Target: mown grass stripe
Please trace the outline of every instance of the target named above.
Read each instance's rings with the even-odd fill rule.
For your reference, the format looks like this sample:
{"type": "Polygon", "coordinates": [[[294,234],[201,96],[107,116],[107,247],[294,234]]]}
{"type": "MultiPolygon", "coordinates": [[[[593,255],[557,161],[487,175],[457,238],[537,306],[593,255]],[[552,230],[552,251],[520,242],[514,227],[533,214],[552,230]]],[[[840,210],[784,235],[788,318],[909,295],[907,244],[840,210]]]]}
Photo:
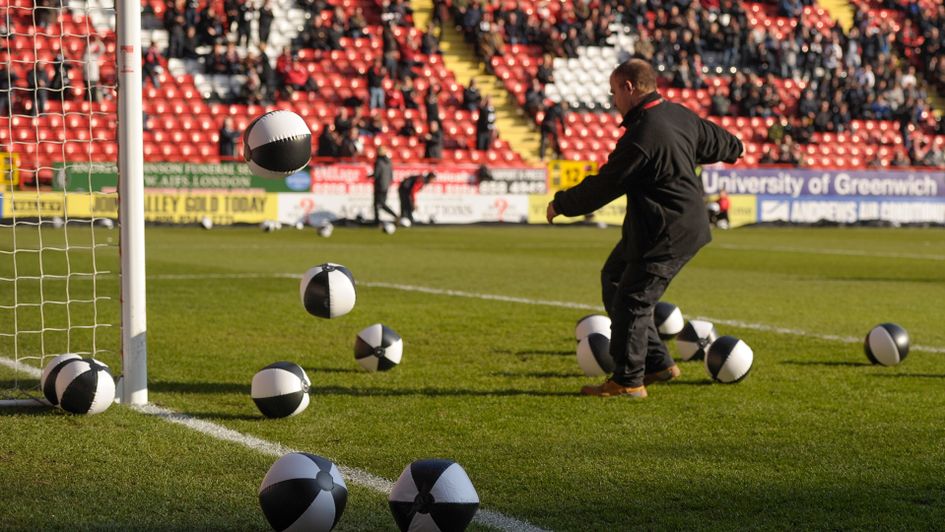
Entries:
{"type": "MultiPolygon", "coordinates": [[[[269,456],[278,457],[297,451],[275,442],[271,442],[235,431],[208,421],[195,418],[152,404],[130,406],[136,411],[157,417],[165,421],[183,426],[216,439],[238,444],[269,456]]],[[[545,530],[495,511],[481,509],[476,513],[475,522],[500,530],[514,532],[541,532],[545,530]]],[[[359,469],[338,465],[346,480],[361,486],[386,494],[390,493],[393,486],[393,482],[359,469]]],[[[39,378],[42,373],[41,369],[0,356],[0,364],[14,370],[23,372],[34,378],[39,378]]]]}
{"type": "MultiPolygon", "coordinates": [[[[570,302],[526,298],[411,285],[381,282],[357,281],[359,286],[425,293],[438,295],[479,299],[522,304],[586,310],[603,312],[602,306],[570,302]]],[[[765,324],[726,319],[708,316],[693,316],[692,319],[700,319],[723,325],[778,334],[807,337],[852,344],[862,343],[865,339],[857,337],[826,334],[765,324]]],[[[192,280],[258,278],[284,278],[299,279],[302,275],[287,273],[252,273],[238,274],[174,274],[149,276],[149,279],[160,280],[192,280]]],[[[910,345],[910,350],[941,354],[945,354],[945,347],[921,345],[910,345]]]]}

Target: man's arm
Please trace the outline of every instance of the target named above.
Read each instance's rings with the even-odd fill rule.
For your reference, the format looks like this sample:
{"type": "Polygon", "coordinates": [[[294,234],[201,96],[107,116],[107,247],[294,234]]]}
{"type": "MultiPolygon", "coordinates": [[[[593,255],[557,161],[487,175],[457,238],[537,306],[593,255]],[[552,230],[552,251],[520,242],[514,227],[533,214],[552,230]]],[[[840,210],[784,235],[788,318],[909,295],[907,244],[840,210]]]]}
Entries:
{"type": "Polygon", "coordinates": [[[579,184],[569,189],[557,192],[548,207],[549,222],[557,215],[575,216],[588,214],[601,208],[625,193],[625,181],[646,164],[647,158],[637,145],[619,142],[617,147],[596,175],[589,175],[579,184]]]}
{"type": "Polygon", "coordinates": [[[708,120],[700,119],[699,141],[696,155],[698,164],[708,164],[720,162],[733,163],[742,155],[744,148],[740,140],[723,128],[708,120]]]}

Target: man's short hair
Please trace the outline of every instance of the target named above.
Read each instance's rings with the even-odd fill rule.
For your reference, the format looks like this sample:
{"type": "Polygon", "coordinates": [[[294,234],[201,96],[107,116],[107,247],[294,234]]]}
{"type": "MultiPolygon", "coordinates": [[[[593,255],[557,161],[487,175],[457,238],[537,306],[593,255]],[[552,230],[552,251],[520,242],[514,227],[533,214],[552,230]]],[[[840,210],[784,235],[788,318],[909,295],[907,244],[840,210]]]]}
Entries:
{"type": "Polygon", "coordinates": [[[646,61],[639,59],[631,59],[617,66],[613,73],[621,83],[628,80],[632,82],[634,86],[642,92],[650,92],[657,89],[657,78],[656,73],[652,66],[646,61]]]}

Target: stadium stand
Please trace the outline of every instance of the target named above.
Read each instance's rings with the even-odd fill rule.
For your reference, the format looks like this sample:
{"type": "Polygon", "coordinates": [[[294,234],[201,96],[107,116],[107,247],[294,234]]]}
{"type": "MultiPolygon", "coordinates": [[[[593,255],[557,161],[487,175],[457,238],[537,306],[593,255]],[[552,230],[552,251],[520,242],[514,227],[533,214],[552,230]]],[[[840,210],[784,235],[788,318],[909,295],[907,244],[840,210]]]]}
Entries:
{"type": "MultiPolygon", "coordinates": [[[[945,7],[932,0],[854,0],[853,27],[844,32],[823,9],[806,0],[736,2],[732,0],[634,0],[627,2],[520,1],[435,2],[434,17],[440,24],[455,24],[536,125],[564,158],[603,161],[620,132],[618,118],[611,108],[607,77],[613,65],[631,56],[653,60],[662,74],[660,85],[664,97],[686,104],[739,134],[748,147],[742,165],[774,163],[830,168],[858,168],[896,165],[945,166],[945,118],[936,123],[927,86],[945,90],[945,7]],[[562,129],[542,121],[554,102],[562,102],[562,129]]],[[[437,55],[436,30],[425,32],[412,26],[410,5],[403,1],[347,0],[266,0],[264,4],[243,0],[143,0],[146,57],[145,104],[145,158],[149,161],[219,162],[219,134],[224,117],[230,117],[239,132],[258,114],[274,108],[289,108],[303,116],[327,148],[320,155],[373,159],[377,146],[390,146],[396,160],[415,161],[430,153],[429,122],[437,118],[442,129],[442,161],[519,163],[522,159],[499,135],[477,151],[480,106],[465,104],[467,90],[437,55]],[[375,65],[386,70],[383,75],[370,74],[375,65]],[[382,101],[371,101],[373,84],[382,101]]],[[[46,165],[78,155],[104,161],[115,159],[114,30],[104,17],[84,16],[67,8],[42,10],[33,18],[31,0],[11,0],[0,53],[14,87],[0,107],[13,105],[13,117],[0,117],[0,146],[15,140],[26,166],[39,157],[46,165]],[[84,89],[87,77],[97,77],[105,90],[93,95],[84,89]],[[79,38],[87,27],[96,29],[100,39],[79,38]],[[79,59],[98,66],[83,67],[79,59]]]]}

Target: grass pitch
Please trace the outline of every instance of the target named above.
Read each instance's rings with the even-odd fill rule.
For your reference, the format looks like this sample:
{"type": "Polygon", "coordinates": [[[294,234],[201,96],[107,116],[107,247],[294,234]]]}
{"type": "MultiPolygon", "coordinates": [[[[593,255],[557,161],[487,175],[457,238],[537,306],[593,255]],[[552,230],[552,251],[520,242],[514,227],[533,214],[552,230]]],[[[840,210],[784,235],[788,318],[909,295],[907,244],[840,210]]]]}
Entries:
{"type": "MultiPolygon", "coordinates": [[[[747,380],[734,386],[711,384],[700,362],[683,363],[680,381],[652,386],[647,401],[579,397],[577,389],[592,380],[582,376],[575,360],[574,322],[599,303],[599,270],[620,230],[570,227],[416,227],[388,236],[377,230],[338,228],[329,240],[295,229],[266,234],[252,228],[192,229],[148,228],[147,237],[149,378],[152,403],[392,480],[414,459],[453,458],[469,472],[485,508],[552,530],[867,528],[936,529],[945,521],[945,336],[945,231],[912,229],[745,229],[723,232],[686,267],[664,296],[688,316],[714,318],[719,333],[740,336],[754,349],[755,364],[747,380]],[[302,415],[284,420],[263,420],[248,395],[255,371],[278,359],[301,363],[313,381],[312,403],[302,415]],[[359,282],[357,307],[348,315],[328,322],[305,314],[299,301],[297,275],[326,260],[348,265],[359,282]],[[386,374],[359,372],[351,351],[357,331],[375,322],[386,323],[405,338],[404,363],[386,374]],[[914,349],[900,366],[889,368],[870,366],[858,341],[872,326],[888,320],[908,329],[914,349]],[[491,295],[529,300],[516,302],[480,297],[491,295]]],[[[0,409],[0,530],[263,530],[266,526],[255,493],[273,457],[117,406],[98,416],[79,417],[44,409],[0,409]]],[[[349,482],[350,497],[338,530],[394,530],[385,495],[349,482]]],[[[116,330],[100,329],[95,339],[105,361],[118,368],[116,330]]],[[[64,320],[64,305],[46,305],[43,314],[22,306],[20,319],[64,320]]],[[[47,333],[47,350],[91,339],[83,331],[70,338],[47,333]]],[[[95,284],[96,294],[117,297],[117,278],[104,276],[95,284]]],[[[65,270],[63,254],[45,253],[44,273],[65,270]]],[[[118,322],[115,300],[100,302],[98,320],[118,322]]],[[[39,269],[35,254],[19,254],[18,273],[39,269]]],[[[99,262],[117,269],[115,249],[101,248],[99,262]]],[[[70,304],[75,321],[91,319],[85,304],[70,304]]],[[[73,300],[89,296],[91,283],[71,285],[73,300]]],[[[0,306],[12,302],[10,283],[0,283],[0,306]]],[[[18,248],[35,241],[35,230],[18,232],[18,248]]],[[[20,304],[39,291],[27,283],[17,293],[20,304]]],[[[43,285],[48,300],[64,289],[52,281],[43,285]]],[[[0,332],[10,331],[11,312],[0,313],[0,332]]],[[[12,342],[0,338],[0,356],[11,357],[12,342]]],[[[14,380],[13,371],[0,366],[0,385],[14,380]]],[[[0,233],[0,249],[11,250],[11,232],[0,233]]],[[[12,273],[9,255],[0,264],[0,277],[12,273]]],[[[53,230],[42,231],[48,243],[58,238],[53,230]]],[[[98,231],[98,242],[118,234],[98,231]]]]}

